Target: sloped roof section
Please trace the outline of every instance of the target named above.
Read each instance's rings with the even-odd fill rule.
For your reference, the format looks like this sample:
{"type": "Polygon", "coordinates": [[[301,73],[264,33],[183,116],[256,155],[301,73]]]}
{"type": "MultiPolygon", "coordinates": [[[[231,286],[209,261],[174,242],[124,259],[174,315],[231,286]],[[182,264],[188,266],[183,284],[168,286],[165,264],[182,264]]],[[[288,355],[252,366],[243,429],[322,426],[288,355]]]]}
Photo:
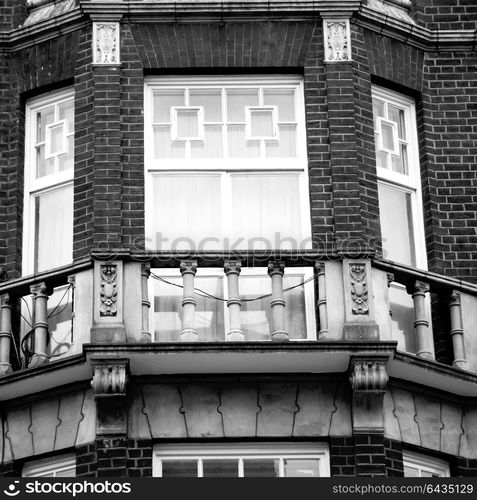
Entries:
{"type": "Polygon", "coordinates": [[[54,1],[50,0],[28,0],[27,5],[29,10],[29,14],[22,26],[30,26],[42,21],[56,17],[73,10],[76,6],[76,0],[58,0],[54,1]]]}

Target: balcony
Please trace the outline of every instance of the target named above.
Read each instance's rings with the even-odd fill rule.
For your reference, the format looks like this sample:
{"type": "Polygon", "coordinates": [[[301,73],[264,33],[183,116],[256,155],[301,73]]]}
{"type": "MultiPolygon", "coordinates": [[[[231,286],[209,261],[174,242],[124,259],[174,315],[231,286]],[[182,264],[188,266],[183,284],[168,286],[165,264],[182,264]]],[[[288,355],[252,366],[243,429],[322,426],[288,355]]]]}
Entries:
{"type": "Polygon", "coordinates": [[[263,371],[346,372],[350,356],[357,352],[385,352],[392,360],[396,377],[405,378],[417,367],[428,373],[436,370],[443,376],[451,375],[465,379],[477,372],[477,341],[472,334],[477,318],[477,287],[460,281],[378,260],[350,259],[323,262],[310,252],[301,256],[285,253],[258,257],[247,253],[239,259],[231,255],[211,254],[182,257],[177,255],[122,255],[106,261],[102,256],[53,271],[4,283],[0,288],[0,372],[6,382],[15,374],[41,373],[77,363],[98,355],[134,357],[138,375],[153,372],[170,373],[263,371]]]}

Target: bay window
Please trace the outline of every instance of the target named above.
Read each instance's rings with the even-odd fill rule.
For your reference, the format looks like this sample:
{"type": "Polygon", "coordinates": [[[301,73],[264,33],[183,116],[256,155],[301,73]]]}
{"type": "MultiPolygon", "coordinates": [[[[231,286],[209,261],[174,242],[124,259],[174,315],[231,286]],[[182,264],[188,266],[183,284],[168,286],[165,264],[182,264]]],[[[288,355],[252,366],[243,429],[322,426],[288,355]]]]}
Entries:
{"type": "Polygon", "coordinates": [[[438,459],[434,457],[415,452],[403,451],[403,455],[404,477],[450,477],[450,472],[449,465],[446,461],[438,459]]]}
{"type": "MultiPolygon", "coordinates": [[[[402,264],[427,270],[421,189],[420,172],[415,107],[413,99],[389,90],[375,86],[373,90],[373,107],[379,203],[383,258],[402,264]]],[[[416,353],[416,344],[414,336],[414,308],[412,298],[401,284],[392,283],[389,290],[392,314],[393,337],[398,341],[398,349],[412,353],[416,353]]],[[[430,304],[427,300],[428,317],[430,317],[430,304]]]]}
{"type": "Polygon", "coordinates": [[[22,472],[22,477],[76,477],[76,459],[74,454],[66,454],[62,455],[40,459],[25,463],[22,472]]]}
{"type": "Polygon", "coordinates": [[[327,446],[319,443],[268,443],[210,444],[171,444],[155,445],[153,459],[153,476],[170,478],[191,477],[306,477],[310,478],[323,477],[329,477],[329,454],[327,446]]]}
{"type": "Polygon", "coordinates": [[[73,189],[74,133],[74,99],[72,90],[51,93],[28,101],[26,107],[25,166],[23,259],[23,275],[40,272],[72,262],[73,228],[73,189]]]}

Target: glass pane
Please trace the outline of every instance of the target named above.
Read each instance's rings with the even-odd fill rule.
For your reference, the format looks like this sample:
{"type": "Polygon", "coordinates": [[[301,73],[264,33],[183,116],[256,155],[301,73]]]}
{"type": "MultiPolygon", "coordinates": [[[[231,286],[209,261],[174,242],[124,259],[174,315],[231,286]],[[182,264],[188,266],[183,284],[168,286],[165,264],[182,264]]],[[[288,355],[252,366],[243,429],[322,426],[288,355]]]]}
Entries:
{"type": "Polygon", "coordinates": [[[264,97],[264,105],[273,105],[278,107],[278,121],[295,121],[295,93],[293,89],[268,89],[263,91],[264,97]]]}
{"type": "Polygon", "coordinates": [[[393,151],[395,150],[394,145],[395,145],[394,140],[394,136],[395,130],[393,126],[385,122],[381,122],[382,145],[386,150],[393,151]]]}
{"type": "Polygon", "coordinates": [[[387,159],[389,155],[389,154],[379,149],[378,134],[375,134],[375,143],[376,157],[376,161],[377,167],[383,168],[387,168],[387,159]]]}
{"type": "Polygon", "coordinates": [[[72,292],[68,285],[55,288],[53,294],[49,297],[47,314],[48,318],[48,328],[50,337],[49,344],[49,355],[60,356],[68,353],[71,348],[72,341],[72,326],[71,322],[73,309],[72,298],[72,292]]]}
{"type": "Polygon", "coordinates": [[[376,119],[377,117],[381,117],[385,118],[385,103],[382,101],[378,99],[373,99],[373,113],[375,121],[375,129],[376,127],[376,123],[377,123],[376,119]]]}
{"type": "Polygon", "coordinates": [[[204,122],[222,122],[222,106],[221,91],[214,89],[205,89],[203,90],[190,90],[189,104],[192,106],[202,106],[204,109],[204,122]]]}
{"type": "Polygon", "coordinates": [[[64,153],[66,149],[65,132],[65,128],[64,123],[59,123],[59,124],[52,126],[48,129],[50,133],[47,133],[47,140],[49,139],[50,142],[49,147],[50,154],[53,155],[64,153]]]}
{"type": "Polygon", "coordinates": [[[395,107],[388,104],[388,118],[397,124],[398,133],[398,137],[403,140],[406,138],[405,125],[404,114],[404,110],[395,107]]]}
{"type": "Polygon", "coordinates": [[[284,459],[284,463],[285,477],[319,477],[319,459],[284,459]]]}
{"type": "Polygon", "coordinates": [[[223,156],[222,137],[222,125],[204,125],[204,141],[191,141],[191,158],[219,158],[223,156]]]}
{"type": "Polygon", "coordinates": [[[44,176],[53,174],[55,167],[55,162],[54,158],[50,158],[45,161],[45,145],[41,145],[36,147],[36,177],[39,178],[44,176]]]}
{"type": "Polygon", "coordinates": [[[412,296],[407,293],[406,289],[402,285],[396,284],[391,284],[389,291],[389,297],[390,301],[392,333],[393,340],[397,341],[399,350],[411,353],[416,353],[417,349],[414,328],[414,308],[412,296]]]}
{"type": "Polygon", "coordinates": [[[279,141],[266,141],[266,157],[296,157],[296,125],[278,125],[279,133],[279,141]]]}
{"type": "MultiPolygon", "coordinates": [[[[257,300],[250,300],[271,293],[271,281],[269,275],[258,276],[240,275],[240,295],[242,299],[241,320],[242,329],[246,340],[253,341],[271,340],[270,326],[271,322],[271,297],[267,297],[257,300]]],[[[306,313],[304,287],[300,286],[284,292],[285,302],[285,328],[291,339],[306,339],[306,313]]],[[[293,276],[284,275],[284,290],[304,282],[303,275],[293,276]]]]}
{"type": "Polygon", "coordinates": [[[35,242],[36,262],[35,271],[37,272],[67,264],[72,261],[73,225],[73,186],[67,186],[65,187],[39,195],[35,198],[36,218],[36,233],[35,242]]]}
{"type": "Polygon", "coordinates": [[[431,471],[421,470],[421,477],[440,477],[440,475],[435,473],[429,472],[431,471]]]}
{"type": "Polygon", "coordinates": [[[243,459],[244,471],[244,477],[279,477],[279,459],[243,459]]]}
{"type": "Polygon", "coordinates": [[[154,126],[154,138],[155,158],[185,158],[185,141],[171,141],[171,128],[170,124],[165,126],[154,126]]]}
{"type": "Polygon", "coordinates": [[[415,266],[415,245],[410,193],[384,184],[378,184],[381,231],[383,242],[383,254],[384,258],[404,264],[415,266]]]}
{"type": "Polygon", "coordinates": [[[228,125],[228,141],[229,157],[260,157],[260,140],[246,140],[245,129],[245,125],[228,125]]]}
{"type": "Polygon", "coordinates": [[[238,477],[238,459],[222,459],[208,459],[203,461],[203,477],[238,477]]]}
{"type": "Polygon", "coordinates": [[[221,174],[154,174],[152,178],[153,186],[153,233],[148,235],[148,247],[157,250],[208,250],[221,248],[221,174]]]}
{"type": "Polygon", "coordinates": [[[58,163],[59,171],[63,171],[74,168],[74,149],[73,151],[74,146],[73,141],[74,143],[74,136],[70,135],[67,139],[67,153],[63,154],[58,157],[58,163]]]}
{"type": "Polygon", "coordinates": [[[45,141],[45,129],[47,125],[54,122],[54,106],[51,106],[37,113],[37,134],[36,143],[45,141]]]}
{"type": "Polygon", "coordinates": [[[58,105],[59,115],[59,120],[67,120],[67,133],[74,133],[74,100],[69,100],[58,105]]]}
{"type": "Polygon", "coordinates": [[[162,477],[198,477],[197,464],[197,460],[162,460],[162,477]]]}
{"type": "Polygon", "coordinates": [[[235,222],[231,225],[232,241],[244,240],[238,247],[240,248],[257,249],[289,249],[298,248],[302,241],[300,208],[299,183],[299,175],[294,173],[272,174],[250,174],[245,173],[231,175],[232,194],[232,211],[235,222]]]}
{"type": "Polygon", "coordinates": [[[405,465],[404,466],[404,476],[407,477],[420,477],[419,474],[419,470],[416,468],[405,465]]]}
{"type": "Polygon", "coordinates": [[[188,138],[197,138],[199,135],[199,115],[198,110],[193,110],[177,109],[177,135],[180,139],[181,137],[188,138]]]}
{"type": "Polygon", "coordinates": [[[251,136],[259,138],[264,137],[273,137],[275,136],[273,124],[273,112],[270,110],[251,110],[251,136]]]}
{"type": "Polygon", "coordinates": [[[258,89],[227,89],[227,122],[238,122],[245,123],[245,106],[254,106],[258,105],[258,89]]]}
{"type": "Polygon", "coordinates": [[[171,114],[170,109],[174,106],[185,106],[184,95],[184,90],[159,90],[153,92],[153,105],[154,109],[153,114],[153,121],[157,123],[171,122],[171,114]]]}
{"type": "MultiPolygon", "coordinates": [[[[183,282],[182,277],[162,276],[168,283],[158,280],[154,280],[154,328],[156,341],[165,342],[176,342],[181,340],[180,333],[182,326],[182,303],[183,293],[182,286],[183,282]]],[[[194,319],[199,341],[224,341],[224,303],[213,298],[203,296],[199,289],[215,297],[223,298],[223,278],[219,276],[206,277],[202,276],[195,276],[194,285],[197,291],[195,297],[197,305],[194,319]]],[[[153,274],[161,276],[161,269],[152,269],[153,274]]]]}

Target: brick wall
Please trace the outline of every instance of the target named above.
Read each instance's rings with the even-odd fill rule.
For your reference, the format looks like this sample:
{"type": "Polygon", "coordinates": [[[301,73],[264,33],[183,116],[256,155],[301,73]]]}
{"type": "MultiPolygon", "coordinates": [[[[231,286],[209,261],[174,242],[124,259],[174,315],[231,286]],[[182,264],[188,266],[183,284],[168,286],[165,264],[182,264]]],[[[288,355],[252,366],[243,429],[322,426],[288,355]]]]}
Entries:
{"type": "Polygon", "coordinates": [[[91,443],[89,444],[83,445],[76,448],[76,477],[96,477],[97,473],[97,462],[96,443],[91,443]]]}
{"type": "Polygon", "coordinates": [[[354,437],[356,461],[356,476],[386,476],[386,460],[383,435],[379,434],[356,434],[354,437]]]}
{"type": "Polygon", "coordinates": [[[401,442],[385,438],[384,440],[385,462],[387,475],[391,477],[403,477],[404,473],[403,468],[402,445],[401,442]]]}
{"type": "Polygon", "coordinates": [[[477,477],[477,459],[469,459],[461,457],[457,457],[453,464],[451,464],[451,477],[477,477]]]}
{"type": "Polygon", "coordinates": [[[356,474],[354,441],[352,437],[330,437],[329,443],[330,451],[330,470],[331,476],[355,476],[356,474]]]}
{"type": "Polygon", "coordinates": [[[412,0],[412,7],[411,11],[415,18],[420,24],[424,24],[428,29],[439,30],[468,29],[475,30],[475,20],[477,17],[477,5],[474,0],[454,0],[450,2],[447,0],[412,0]]]}

